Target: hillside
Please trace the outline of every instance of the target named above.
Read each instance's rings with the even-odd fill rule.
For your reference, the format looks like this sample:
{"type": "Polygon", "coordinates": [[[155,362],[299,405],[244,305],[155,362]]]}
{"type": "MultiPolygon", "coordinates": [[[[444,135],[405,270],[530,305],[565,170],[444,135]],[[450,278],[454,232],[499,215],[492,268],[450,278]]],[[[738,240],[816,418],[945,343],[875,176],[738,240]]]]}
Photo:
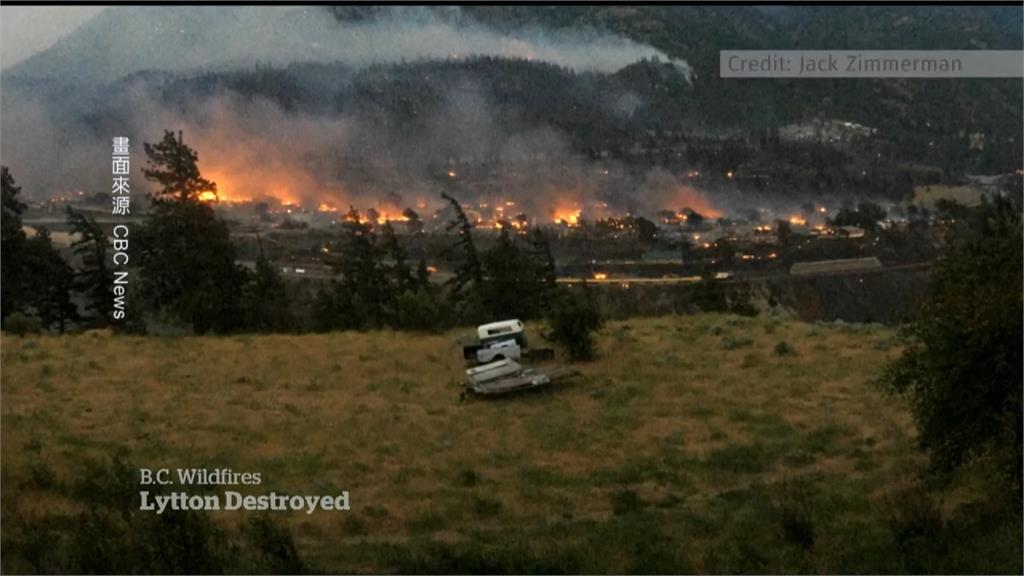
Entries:
{"type": "MultiPolygon", "coordinates": [[[[942,553],[902,548],[907,511],[924,461],[914,447],[913,424],[900,402],[870,384],[898,349],[893,331],[882,328],[784,323],[774,319],[700,315],[611,323],[601,332],[599,361],[578,366],[583,376],[555,389],[497,401],[459,400],[462,363],[455,333],[431,336],[381,332],[294,336],[139,338],[95,332],[72,337],[3,337],[3,505],[6,515],[4,571],[54,566],[74,538],[55,538],[82,509],[74,494],[90,462],[104,462],[119,451],[133,467],[222,467],[263,474],[261,490],[303,494],[350,490],[351,512],[273,513],[288,526],[309,566],[326,571],[772,572],[1019,571],[1020,543],[1002,535],[999,523],[944,530],[942,553]],[[48,516],[53,532],[19,533],[20,518],[48,516]]],[[[241,523],[242,513],[216,512],[211,518],[228,529],[241,523]]],[[[130,482],[118,498],[139,498],[130,482]]],[[[970,501],[969,484],[952,501],[970,501]]]]}

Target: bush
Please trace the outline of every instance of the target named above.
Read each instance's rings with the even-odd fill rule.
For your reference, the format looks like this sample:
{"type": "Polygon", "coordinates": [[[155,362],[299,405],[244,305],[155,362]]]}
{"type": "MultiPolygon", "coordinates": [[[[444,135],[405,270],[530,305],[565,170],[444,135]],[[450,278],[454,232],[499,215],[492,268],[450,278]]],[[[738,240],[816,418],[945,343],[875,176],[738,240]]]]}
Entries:
{"type": "Polygon", "coordinates": [[[472,469],[464,469],[459,474],[459,484],[463,486],[469,487],[477,485],[480,479],[478,474],[472,469]]]}
{"type": "Polygon", "coordinates": [[[595,347],[593,333],[603,325],[603,319],[599,308],[585,285],[582,290],[564,289],[559,295],[555,304],[550,307],[548,318],[551,327],[550,340],[565,347],[572,360],[591,360],[595,354],[595,347]]]}
{"type": "Polygon", "coordinates": [[[774,351],[777,356],[792,356],[797,355],[797,350],[792,345],[785,341],[779,341],[774,348],[774,351]]]}
{"type": "Polygon", "coordinates": [[[34,485],[40,488],[47,489],[53,487],[55,483],[55,475],[53,471],[45,462],[39,461],[34,461],[30,467],[30,477],[34,485]]]}
{"type": "Polygon", "coordinates": [[[901,358],[891,365],[882,380],[891,391],[908,396],[917,425],[921,446],[928,451],[933,470],[947,478],[962,465],[985,455],[1001,464],[1001,478],[993,477],[993,485],[1001,483],[1007,494],[1021,495],[1024,428],[1022,357],[1022,246],[1020,206],[998,198],[992,204],[985,203],[973,214],[978,221],[973,230],[960,232],[967,236],[949,244],[932,272],[928,296],[906,329],[907,345],[901,358]]]}
{"type": "Polygon", "coordinates": [[[20,336],[28,334],[39,334],[41,331],[41,324],[39,319],[28,316],[21,312],[13,312],[6,320],[3,325],[3,330],[20,336]]]}
{"type": "Polygon", "coordinates": [[[444,298],[426,289],[415,291],[406,291],[398,296],[394,324],[401,329],[429,332],[440,332],[450,327],[452,318],[452,309],[444,298]]]}
{"type": "Polygon", "coordinates": [[[728,311],[742,316],[755,316],[760,312],[753,302],[753,290],[749,284],[741,284],[732,289],[728,296],[728,311]]]}
{"type": "Polygon", "coordinates": [[[920,542],[927,542],[933,539],[942,530],[943,522],[940,509],[937,504],[928,493],[919,487],[901,490],[890,502],[889,526],[896,544],[901,551],[907,552],[920,542]]]}
{"type": "Polygon", "coordinates": [[[476,514],[481,517],[489,517],[497,515],[501,511],[502,505],[500,501],[494,499],[478,496],[474,496],[473,501],[473,509],[476,514]]]}
{"type": "Polygon", "coordinates": [[[816,538],[816,533],[811,502],[812,493],[807,485],[801,484],[785,484],[776,498],[774,506],[779,518],[780,523],[787,540],[805,550],[810,550],[814,545],[816,538]]]}
{"type": "Polygon", "coordinates": [[[723,346],[725,350],[734,350],[745,347],[751,346],[753,343],[752,339],[744,337],[725,336],[723,339],[723,346]]]}
{"type": "Polygon", "coordinates": [[[245,528],[244,533],[252,550],[251,557],[252,569],[256,571],[265,570],[280,574],[299,574],[309,572],[308,568],[302,560],[298,552],[290,532],[285,528],[275,522],[265,514],[253,516],[245,528]]]}
{"type": "Polygon", "coordinates": [[[616,515],[623,515],[637,512],[643,509],[643,503],[635,491],[626,489],[611,493],[610,499],[613,507],[613,513],[616,515]]]}

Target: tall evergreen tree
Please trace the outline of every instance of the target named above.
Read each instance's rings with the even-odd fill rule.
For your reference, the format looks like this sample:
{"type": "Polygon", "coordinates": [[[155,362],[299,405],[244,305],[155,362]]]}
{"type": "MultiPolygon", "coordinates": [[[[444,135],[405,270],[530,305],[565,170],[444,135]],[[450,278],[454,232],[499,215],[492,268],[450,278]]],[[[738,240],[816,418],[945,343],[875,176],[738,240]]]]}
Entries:
{"type": "Polygon", "coordinates": [[[247,278],[242,291],[242,308],[245,329],[260,332],[286,332],[294,329],[295,323],[289,305],[287,287],[283,278],[264,253],[261,242],[258,236],[259,251],[254,272],[247,278]]]}
{"type": "Polygon", "coordinates": [[[201,177],[197,164],[198,155],[183,142],[180,132],[176,138],[172,132],[166,132],[163,141],[156,145],[144,144],[150,166],[144,170],[146,178],[163,186],[151,197],[153,201],[146,223],[137,234],[142,275],[141,286],[144,298],[154,309],[190,324],[197,333],[212,331],[224,332],[236,329],[241,325],[240,297],[246,275],[235,263],[236,256],[226,224],[218,218],[211,207],[199,199],[202,192],[215,191],[215,184],[201,177]]]}
{"type": "Polygon", "coordinates": [[[503,225],[494,246],[484,253],[482,258],[484,266],[485,276],[482,290],[484,302],[488,311],[496,318],[530,318],[538,314],[540,301],[539,297],[542,287],[539,271],[534,262],[518,247],[508,231],[508,227],[503,225]]]}
{"type": "Polygon", "coordinates": [[[403,215],[406,219],[406,227],[410,235],[411,234],[417,234],[423,231],[424,224],[419,214],[410,208],[406,208],[403,212],[403,215]]]}
{"type": "Polygon", "coordinates": [[[43,328],[56,328],[60,333],[64,333],[71,323],[79,319],[77,307],[72,300],[75,276],[73,270],[53,245],[49,231],[45,228],[40,228],[36,235],[26,241],[25,258],[25,266],[33,272],[28,278],[29,303],[39,317],[43,328]]]}
{"type": "Polygon", "coordinates": [[[17,186],[8,168],[5,166],[0,169],[0,190],[2,190],[2,218],[0,218],[0,254],[2,254],[3,264],[0,274],[0,318],[5,318],[25,303],[24,275],[25,269],[24,265],[26,237],[22,229],[22,215],[27,206],[18,199],[22,189],[17,186]]]}
{"type": "Polygon", "coordinates": [[[410,290],[415,290],[417,286],[417,280],[408,262],[407,255],[391,223],[387,222],[381,227],[381,240],[383,253],[391,261],[387,271],[390,286],[397,294],[410,290]]]}
{"type": "Polygon", "coordinates": [[[446,251],[446,253],[456,250],[461,251],[461,257],[452,279],[448,281],[453,298],[461,297],[468,288],[479,288],[483,280],[483,273],[479,255],[472,236],[473,227],[458,201],[446,193],[442,193],[442,197],[450,204],[455,218],[446,225],[447,232],[456,231],[457,238],[453,246],[446,251]]]}
{"type": "Polygon", "coordinates": [[[312,307],[313,313],[313,329],[319,332],[327,332],[337,328],[343,327],[343,323],[339,315],[339,308],[335,296],[338,291],[337,283],[332,279],[327,287],[320,287],[317,291],[315,295],[312,307]]]}
{"type": "Polygon", "coordinates": [[[542,284],[543,289],[548,290],[556,289],[557,273],[556,264],[555,260],[548,237],[540,227],[535,227],[530,230],[529,239],[531,246],[531,256],[538,271],[539,279],[542,284]]]}
{"type": "Polygon", "coordinates": [[[85,308],[94,323],[101,326],[107,324],[113,307],[113,273],[108,264],[107,256],[108,239],[106,234],[93,218],[74,210],[69,205],[66,209],[67,218],[73,234],[79,237],[71,244],[73,253],[81,259],[81,266],[75,276],[75,289],[86,297],[85,308]]]}
{"type": "Polygon", "coordinates": [[[203,193],[217,194],[216,183],[202,177],[198,167],[198,154],[184,143],[181,130],[175,135],[173,131],[165,130],[163,138],[158,144],[144,143],[144,149],[150,165],[142,171],[147,179],[159,184],[161,188],[157,193],[154,200],[176,200],[180,202],[198,200],[203,193]]]}
{"type": "Polygon", "coordinates": [[[339,269],[342,275],[341,281],[337,283],[336,302],[345,312],[343,316],[347,327],[360,329],[385,324],[386,309],[391,305],[393,293],[387,286],[387,276],[381,265],[381,251],[371,223],[363,220],[355,208],[351,207],[342,225],[342,256],[339,269]]]}

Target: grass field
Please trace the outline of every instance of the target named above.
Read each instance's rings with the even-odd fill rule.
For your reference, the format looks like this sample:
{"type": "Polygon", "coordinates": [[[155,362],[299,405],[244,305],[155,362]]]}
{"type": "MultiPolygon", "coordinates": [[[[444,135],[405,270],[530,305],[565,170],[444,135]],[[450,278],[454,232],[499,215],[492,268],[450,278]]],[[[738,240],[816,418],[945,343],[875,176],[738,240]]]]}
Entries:
{"type": "Polygon", "coordinates": [[[914,203],[922,205],[932,209],[938,200],[943,199],[955,201],[965,206],[977,206],[981,203],[981,199],[984,194],[984,190],[978,187],[970,186],[929,185],[914,187],[914,203]]]}
{"type": "MultiPolygon", "coordinates": [[[[2,337],[3,514],[6,522],[75,510],[78,505],[53,486],[82,474],[87,464],[120,451],[137,467],[224,467],[263,474],[257,491],[308,494],[350,491],[351,512],[274,513],[289,528],[305,561],[323,571],[781,572],[1020,571],[1020,534],[992,526],[959,528],[943,520],[924,527],[912,504],[924,489],[918,478],[927,462],[915,448],[913,424],[902,402],[873,387],[872,380],[899,350],[895,333],[887,328],[804,324],[764,318],[700,315],[608,323],[600,335],[600,359],[579,366],[582,376],[551,389],[501,400],[458,400],[463,366],[456,333],[426,336],[388,332],[292,336],[143,338],[97,332],[65,337],[2,337]]],[[[939,513],[951,519],[973,494],[970,484],[942,499],[939,513]]],[[[243,512],[212,512],[214,520],[229,529],[246,518],[243,512]]]]}

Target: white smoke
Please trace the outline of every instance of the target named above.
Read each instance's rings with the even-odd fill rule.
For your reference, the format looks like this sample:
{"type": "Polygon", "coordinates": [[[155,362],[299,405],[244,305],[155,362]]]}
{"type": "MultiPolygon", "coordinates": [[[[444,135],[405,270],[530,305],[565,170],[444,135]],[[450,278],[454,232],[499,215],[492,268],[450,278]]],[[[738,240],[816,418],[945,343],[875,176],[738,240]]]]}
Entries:
{"type": "MultiPolygon", "coordinates": [[[[580,71],[612,72],[644,58],[670,61],[661,51],[602,31],[527,29],[504,35],[478,24],[454,9],[441,13],[420,8],[394,8],[359,24],[340,22],[323,7],[119,7],[111,7],[53,49],[9,71],[15,76],[43,78],[6,87],[0,105],[0,153],[30,197],[44,198],[57,193],[102,191],[109,186],[110,135],[128,135],[133,141],[133,168],[138,191],[144,191],[142,142],[158,142],[164,129],[183,130],[186,142],[200,153],[200,167],[228,197],[258,199],[271,196],[312,205],[326,200],[343,210],[349,202],[365,202],[370,197],[399,199],[407,205],[436,199],[442,189],[468,195],[479,190],[454,190],[436,181],[436,167],[450,158],[501,165],[497,180],[502,195],[519,201],[522,208],[543,216],[556,200],[592,204],[607,199],[619,205],[637,191],[631,183],[612,183],[597,166],[575,154],[565,136],[550,128],[497,122],[499,104],[489,101],[488,91],[469,76],[446,92],[438,109],[430,112],[415,132],[400,124],[386,129],[354,113],[321,115],[288,111],[266,100],[244,98],[228,90],[188,101],[169,102],[146,75],[112,83],[131,73],[158,70],[191,76],[203,70],[253,70],[253,66],[340,61],[352,67],[407,61],[461,59],[483,56],[535,59],[580,71]],[[68,87],[82,86],[71,100],[58,97],[68,87]],[[357,187],[352,174],[370,172],[357,187]],[[118,93],[104,95],[114,85],[118,93]]],[[[629,93],[613,104],[622,114],[631,114],[642,102],[629,93]]]]}
{"type": "Polygon", "coordinates": [[[59,77],[108,82],[132,73],[149,70],[170,71],[223,70],[260,64],[281,66],[297,62],[340,62],[353,66],[488,56],[542,61],[579,71],[612,72],[643,59],[673,63],[688,76],[690,69],[685,61],[672,59],[662,51],[610,33],[593,30],[532,28],[501,34],[455,12],[440,13],[422,8],[393,8],[370,20],[355,22],[338,21],[325,7],[235,6],[115,6],[107,9],[52,48],[11,69],[11,73],[25,77],[59,77]]]}

